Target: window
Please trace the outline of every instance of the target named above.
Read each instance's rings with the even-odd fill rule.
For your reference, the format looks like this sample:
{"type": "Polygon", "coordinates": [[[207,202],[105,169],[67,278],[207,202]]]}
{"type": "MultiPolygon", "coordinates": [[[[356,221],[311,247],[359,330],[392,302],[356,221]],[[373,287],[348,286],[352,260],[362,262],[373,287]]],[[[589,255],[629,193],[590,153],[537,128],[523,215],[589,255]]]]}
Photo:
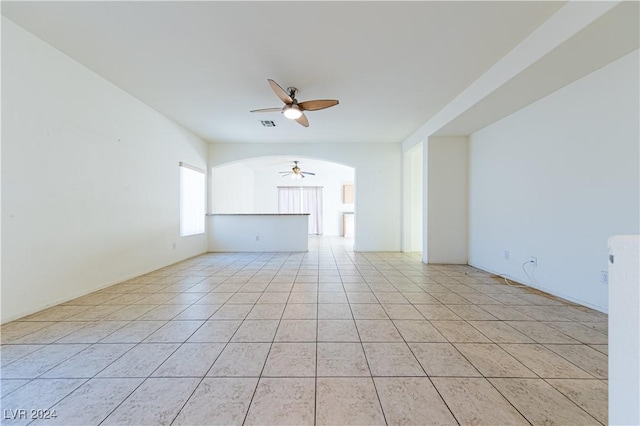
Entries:
{"type": "Polygon", "coordinates": [[[180,164],[180,236],[186,236],[190,235],[201,234],[205,232],[205,171],[181,162],[180,164]]]}

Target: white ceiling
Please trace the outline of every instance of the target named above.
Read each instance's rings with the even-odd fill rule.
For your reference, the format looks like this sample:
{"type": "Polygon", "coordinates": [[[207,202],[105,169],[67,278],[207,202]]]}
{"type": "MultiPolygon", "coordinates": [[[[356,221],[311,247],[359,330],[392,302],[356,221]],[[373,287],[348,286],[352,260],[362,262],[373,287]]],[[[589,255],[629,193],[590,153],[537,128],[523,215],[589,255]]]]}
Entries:
{"type": "Polygon", "coordinates": [[[205,2],[2,2],[2,14],[173,120],[209,141],[226,142],[401,142],[437,113],[560,8],[562,2],[205,2]],[[341,104],[330,109],[308,113],[310,128],[304,128],[277,113],[251,114],[248,110],[282,105],[267,85],[266,78],[272,78],[284,87],[294,86],[299,89],[298,100],[337,98],[341,104]],[[276,120],[277,128],[263,128],[260,119],[276,120]]]}

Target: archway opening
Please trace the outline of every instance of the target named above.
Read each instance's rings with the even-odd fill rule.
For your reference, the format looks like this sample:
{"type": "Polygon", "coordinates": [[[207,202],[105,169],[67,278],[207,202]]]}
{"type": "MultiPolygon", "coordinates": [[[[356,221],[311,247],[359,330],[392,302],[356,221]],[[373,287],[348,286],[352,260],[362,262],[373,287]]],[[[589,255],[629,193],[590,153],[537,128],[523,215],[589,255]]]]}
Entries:
{"type": "Polygon", "coordinates": [[[292,155],[288,156],[273,156],[252,158],[213,167],[211,171],[210,213],[234,213],[268,214],[294,212],[298,200],[300,210],[308,209],[312,206],[307,193],[318,193],[320,198],[314,202],[322,204],[316,209],[318,213],[315,218],[310,216],[310,234],[355,239],[355,210],[356,206],[355,191],[355,168],[345,165],[320,159],[292,155]],[[298,177],[292,170],[295,166],[296,161],[305,178],[298,177]],[[288,193],[293,193],[291,197],[287,198],[288,193]]]}

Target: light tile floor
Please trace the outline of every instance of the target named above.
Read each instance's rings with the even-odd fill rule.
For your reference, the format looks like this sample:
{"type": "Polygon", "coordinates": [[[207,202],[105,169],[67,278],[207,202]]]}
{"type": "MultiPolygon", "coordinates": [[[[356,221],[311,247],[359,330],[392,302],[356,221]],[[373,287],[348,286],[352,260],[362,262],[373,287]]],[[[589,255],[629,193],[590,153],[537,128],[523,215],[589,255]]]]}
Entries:
{"type": "Polygon", "coordinates": [[[607,315],[571,304],[526,287],[514,286],[470,266],[421,264],[419,255],[392,253],[353,253],[341,238],[313,238],[309,253],[205,254],[48,309],[2,326],[2,424],[23,424],[54,412],[57,418],[37,419],[32,423],[65,425],[158,424],[195,425],[222,424],[422,424],[605,424],[607,420],[607,315]]]}

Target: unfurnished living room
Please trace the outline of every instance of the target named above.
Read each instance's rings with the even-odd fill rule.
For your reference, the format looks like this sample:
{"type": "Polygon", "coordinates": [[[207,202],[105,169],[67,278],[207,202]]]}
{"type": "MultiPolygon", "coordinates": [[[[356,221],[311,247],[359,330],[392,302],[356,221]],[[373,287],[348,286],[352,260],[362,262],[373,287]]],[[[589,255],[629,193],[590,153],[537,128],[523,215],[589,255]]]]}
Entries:
{"type": "Polygon", "coordinates": [[[640,281],[638,274],[640,219],[640,3],[636,1],[256,1],[2,1],[1,39],[2,119],[0,423],[10,425],[528,425],[640,425],[640,281]]]}

